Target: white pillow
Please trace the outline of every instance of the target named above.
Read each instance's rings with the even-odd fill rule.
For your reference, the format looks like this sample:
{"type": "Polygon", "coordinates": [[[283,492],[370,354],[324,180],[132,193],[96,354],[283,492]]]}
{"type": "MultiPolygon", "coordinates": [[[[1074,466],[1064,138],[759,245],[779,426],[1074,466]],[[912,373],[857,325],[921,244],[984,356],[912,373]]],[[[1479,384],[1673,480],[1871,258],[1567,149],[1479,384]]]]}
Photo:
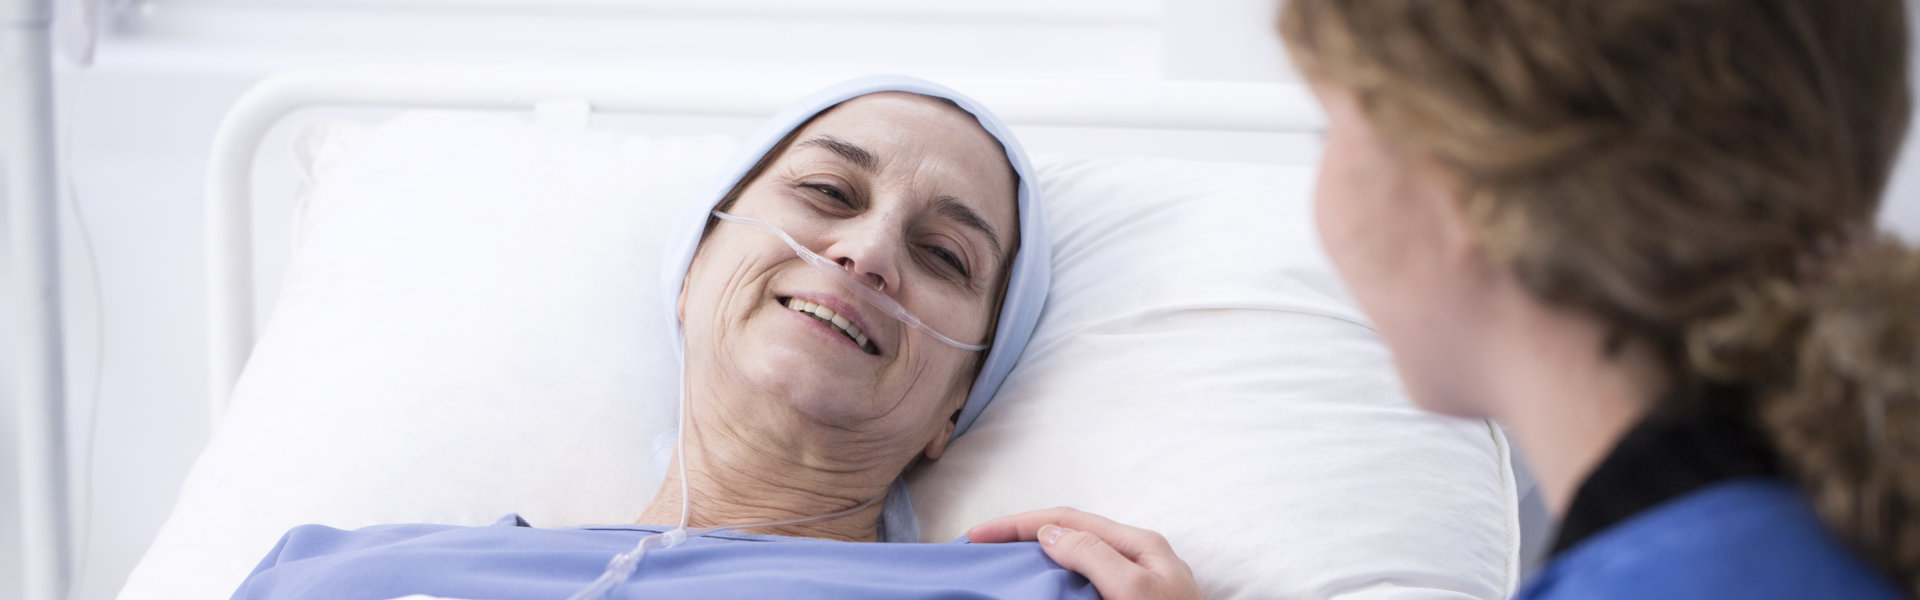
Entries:
{"type": "MultiPolygon", "coordinates": [[[[278,306],[236,391],[234,408],[191,473],[174,513],[123,591],[122,599],[225,597],[286,528],[311,521],[346,528],[391,521],[484,524],[512,510],[540,527],[631,520],[654,492],[650,442],[671,418],[674,374],[664,350],[655,269],[668,221],[700,191],[730,145],[711,139],[653,139],[553,128],[500,117],[413,114],[351,136],[309,159],[317,178],[278,306]]],[[[925,538],[944,542],[985,518],[1064,503],[1162,531],[1192,564],[1210,596],[1504,597],[1519,574],[1512,483],[1503,437],[1483,423],[1420,414],[1400,393],[1381,345],[1341,293],[1312,236],[1306,200],[1311,174],[1302,169],[1144,159],[1037,159],[1055,239],[1055,288],[1026,358],[972,432],[913,478],[925,538]]]]}
{"type": "Polygon", "coordinates": [[[671,421],[675,369],[660,332],[663,310],[657,284],[660,246],[681,208],[699,194],[736,145],[724,137],[650,138],[547,126],[489,114],[410,113],[364,133],[340,125],[318,130],[301,146],[312,151],[307,171],[318,177],[300,208],[293,253],[278,301],[234,393],[230,412],[192,469],[172,515],[122,590],[121,599],[226,598],[289,527],[310,522],[349,528],[394,521],[484,525],[511,511],[541,526],[630,521],[651,497],[657,479],[649,470],[652,438],[671,421]]]}

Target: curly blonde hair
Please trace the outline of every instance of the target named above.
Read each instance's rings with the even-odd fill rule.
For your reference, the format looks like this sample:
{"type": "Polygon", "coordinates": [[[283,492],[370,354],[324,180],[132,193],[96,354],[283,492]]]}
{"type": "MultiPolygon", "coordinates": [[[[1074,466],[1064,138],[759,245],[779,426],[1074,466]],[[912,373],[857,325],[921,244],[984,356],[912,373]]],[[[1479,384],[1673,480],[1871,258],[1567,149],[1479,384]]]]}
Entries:
{"type": "Polygon", "coordinates": [[[1711,389],[1736,389],[1827,526],[1912,595],[1920,595],[1920,267],[1920,254],[1871,230],[1875,212],[1908,124],[1907,14],[1900,0],[1288,0],[1278,25],[1296,64],[1309,79],[1351,90],[1389,143],[1431,158],[1459,183],[1475,242],[1536,298],[1595,316],[1610,327],[1609,355],[1630,341],[1653,347],[1665,366],[1671,402],[1706,402],[1711,389]]]}

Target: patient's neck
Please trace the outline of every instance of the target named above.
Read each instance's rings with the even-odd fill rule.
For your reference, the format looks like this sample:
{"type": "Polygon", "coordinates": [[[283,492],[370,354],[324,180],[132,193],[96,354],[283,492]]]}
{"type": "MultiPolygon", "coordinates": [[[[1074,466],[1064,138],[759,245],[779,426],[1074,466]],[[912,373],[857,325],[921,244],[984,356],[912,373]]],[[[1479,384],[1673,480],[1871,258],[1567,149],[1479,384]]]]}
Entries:
{"type": "MultiPolygon", "coordinates": [[[[688,527],[694,529],[730,524],[769,522],[825,515],[848,510],[885,493],[902,466],[848,464],[795,450],[729,426],[701,427],[697,418],[679,451],[686,452],[686,478],[691,505],[688,527]]],[[[772,528],[747,528],[744,532],[853,541],[877,541],[882,503],[878,502],[850,516],[772,528]]],[[[681,475],[677,453],[660,488],[639,519],[640,524],[678,525],[681,517],[681,475]]]]}

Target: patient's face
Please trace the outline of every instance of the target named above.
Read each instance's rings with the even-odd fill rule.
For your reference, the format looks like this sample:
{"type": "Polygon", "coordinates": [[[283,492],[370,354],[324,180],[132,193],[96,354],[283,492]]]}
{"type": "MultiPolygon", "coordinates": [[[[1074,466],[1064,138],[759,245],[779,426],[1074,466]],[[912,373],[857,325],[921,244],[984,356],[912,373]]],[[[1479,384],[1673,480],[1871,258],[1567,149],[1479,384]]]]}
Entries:
{"type": "MultiPolygon", "coordinates": [[[[726,212],[772,222],[819,255],[841,264],[941,333],[970,344],[987,339],[992,328],[1006,270],[1018,242],[1015,176],[1001,147],[970,115],[944,102],[913,94],[883,93],[854,98],[812,120],[726,212]]],[[[950,432],[950,416],[963,404],[982,353],[952,348],[874,308],[809,266],[770,233],[745,225],[722,223],[707,236],[688,274],[681,302],[691,368],[709,372],[708,380],[749,392],[719,399],[731,403],[774,397],[782,407],[733,407],[728,419],[756,419],[791,432],[822,428],[851,433],[909,457],[923,450],[936,459],[950,432]],[[820,304],[850,322],[866,340],[864,344],[816,315],[820,304]]]]}
{"type": "Polygon", "coordinates": [[[1465,350],[1475,335],[1475,316],[1485,309],[1486,299],[1478,288],[1484,270],[1463,228],[1458,196],[1436,167],[1388,145],[1349,91],[1331,85],[1314,86],[1330,120],[1315,195],[1315,217],[1321,240],[1343,279],[1391,349],[1397,369],[1412,398],[1428,410],[1457,415],[1474,415],[1475,382],[1468,380],[1473,353],[1465,350]]]}

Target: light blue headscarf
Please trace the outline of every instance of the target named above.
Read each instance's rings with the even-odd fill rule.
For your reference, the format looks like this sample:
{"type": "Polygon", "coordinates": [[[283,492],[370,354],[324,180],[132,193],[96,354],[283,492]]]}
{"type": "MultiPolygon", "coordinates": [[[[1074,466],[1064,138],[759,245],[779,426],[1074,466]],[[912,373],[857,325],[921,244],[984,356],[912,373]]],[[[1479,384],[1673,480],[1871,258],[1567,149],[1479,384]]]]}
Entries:
{"type": "MultiPolygon", "coordinates": [[[[749,138],[718,178],[704,201],[690,208],[680,219],[666,246],[661,279],[673,347],[679,357],[681,326],[675,308],[685,278],[713,210],[749,170],[783,138],[816,115],[847,100],[878,92],[907,92],[950,100],[977,119],[982,128],[999,141],[1018,178],[1017,193],[1021,243],[1013,259],[993,341],[955,425],[954,439],[965,433],[982,413],[1017,362],[1037,324],[1050,284],[1050,238],[1037,202],[1038,190],[1032,167],[1017,140],[997,117],[973,100],[943,86],[917,78],[882,74],[849,80],[818,91],[788,106],[749,138]]],[[[918,528],[903,479],[891,484],[881,523],[881,540],[891,542],[919,542],[918,528]]],[[[656,457],[671,452],[673,444],[656,442],[656,457]]]]}

